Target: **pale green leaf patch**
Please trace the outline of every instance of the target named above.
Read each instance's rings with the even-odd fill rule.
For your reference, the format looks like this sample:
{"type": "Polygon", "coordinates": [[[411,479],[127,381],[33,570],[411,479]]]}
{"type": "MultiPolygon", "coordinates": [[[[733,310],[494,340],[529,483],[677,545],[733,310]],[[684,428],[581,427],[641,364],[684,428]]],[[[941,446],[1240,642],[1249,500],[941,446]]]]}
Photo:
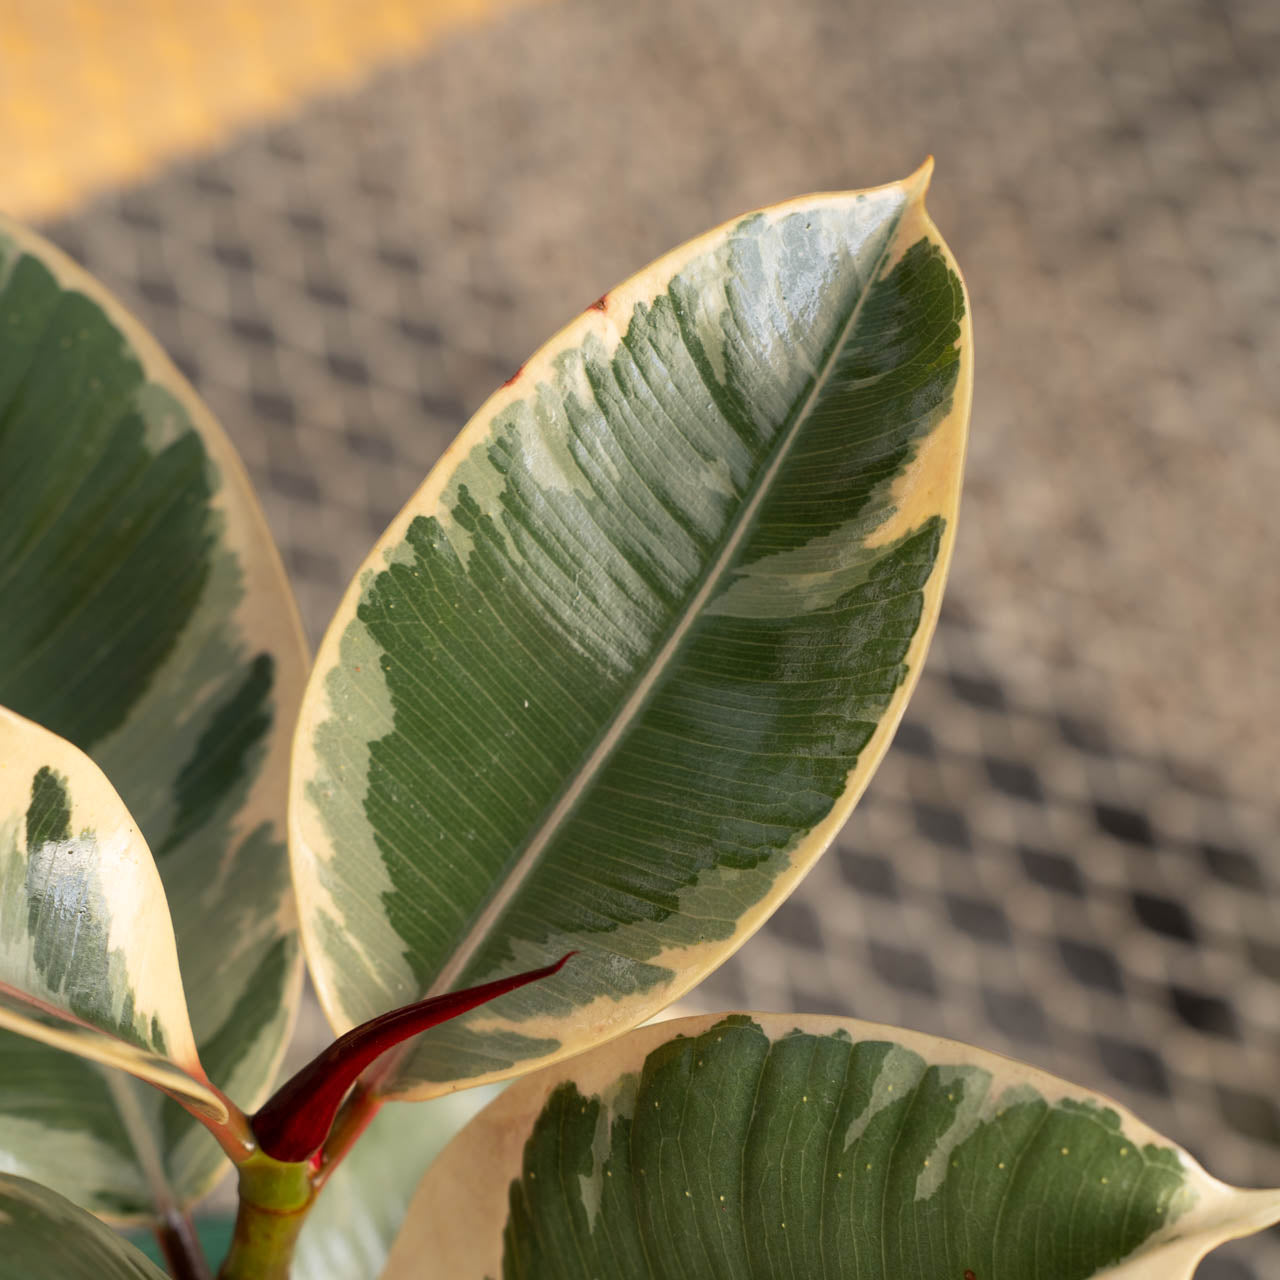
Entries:
{"type": "Polygon", "coordinates": [[[376,1280],[382,1273],[392,1244],[400,1230],[409,1201],[427,1168],[454,1135],[497,1093],[496,1087],[452,1094],[421,1104],[386,1104],[325,1184],[301,1231],[292,1269],[292,1280],[376,1280]]]}
{"type": "Polygon", "coordinates": [[[928,173],[870,191],[806,197],[732,221],[666,256],[610,293],[549,342],[478,412],[368,558],[328,630],[307,692],[295,742],[289,831],[304,941],[323,1005],[338,1030],[411,1000],[582,952],[560,976],[423,1035],[384,1087],[395,1096],[422,1097],[520,1072],[591,1046],[654,1015],[738,947],[792,889],[848,815],[891,739],[933,631],[953,539],[970,396],[972,341],[963,283],[922,202],[928,173]]]}
{"type": "Polygon", "coordinates": [[[853,1020],[789,1015],[716,1015],[651,1026],[519,1082],[483,1111],[449,1146],[418,1187],[383,1280],[446,1275],[455,1280],[777,1280],[902,1280],[906,1277],[990,1280],[1190,1280],[1198,1261],[1214,1246],[1280,1220],[1280,1191],[1238,1191],[1211,1178],[1190,1157],[1112,1102],[1021,1064],[955,1042],[853,1020]]]}

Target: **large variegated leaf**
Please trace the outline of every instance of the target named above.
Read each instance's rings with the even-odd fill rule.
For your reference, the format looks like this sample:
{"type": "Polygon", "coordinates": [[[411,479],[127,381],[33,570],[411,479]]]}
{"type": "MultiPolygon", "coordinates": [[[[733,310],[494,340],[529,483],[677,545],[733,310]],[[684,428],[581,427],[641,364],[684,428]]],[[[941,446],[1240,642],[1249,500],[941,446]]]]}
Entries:
{"type": "Polygon", "coordinates": [[[86,1212],[49,1189],[23,1178],[0,1174],[0,1280],[166,1280],[165,1274],[130,1244],[86,1212]]]}
{"type": "Polygon", "coordinates": [[[874,191],[806,197],[729,223],[663,258],[586,310],[484,405],[376,547],[329,628],[306,696],[295,745],[289,832],[305,945],[325,1009],[339,1030],[411,999],[583,952],[559,977],[423,1035],[389,1090],[424,1097],[462,1080],[496,1079],[584,1048],[641,1022],[685,991],[756,929],[835,835],[886,747],[926,653],[951,548],[970,395],[971,344],[963,285],[922,204],[928,172],[874,191]]]}
{"type": "MultiPolygon", "coordinates": [[[[0,702],[63,736],[93,756],[124,799],[152,850],[169,900],[196,1042],[211,1078],[248,1109],[259,1103],[278,1065],[295,1008],[300,969],[282,828],[288,742],[305,670],[305,650],[282,568],[237,457],[205,408],[152,340],[103,290],[48,244],[5,221],[0,226],[0,702]]],[[[0,1153],[34,1177],[97,1209],[139,1210],[143,1172],[123,1141],[116,1097],[97,1069],[0,1032],[0,1153]]],[[[211,1139],[176,1106],[139,1095],[169,1175],[183,1199],[198,1194],[227,1163],[211,1139]]]]}
{"type": "Polygon", "coordinates": [[[853,1020],[784,1015],[695,1018],[651,1027],[517,1083],[467,1127],[430,1169],[412,1202],[383,1280],[486,1280],[756,1280],[1090,1280],[1188,1280],[1208,1249],[1280,1219],[1280,1191],[1241,1191],[1210,1178],[1190,1157],[1113,1103],[1032,1068],[955,1042],[853,1020]]]}

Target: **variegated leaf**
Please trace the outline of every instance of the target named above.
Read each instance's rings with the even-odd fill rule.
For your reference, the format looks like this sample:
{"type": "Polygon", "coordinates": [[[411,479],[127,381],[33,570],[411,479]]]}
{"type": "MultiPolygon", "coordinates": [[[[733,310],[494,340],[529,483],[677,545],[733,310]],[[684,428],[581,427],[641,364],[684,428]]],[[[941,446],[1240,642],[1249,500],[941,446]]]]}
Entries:
{"type": "MultiPolygon", "coordinates": [[[[129,812],[97,766],[77,748],[39,726],[0,707],[0,1026],[30,1039],[130,1073],[173,1092],[212,1117],[225,1121],[227,1109],[206,1081],[189,1023],[173,930],[155,863],[129,812]]],[[[61,1158],[74,1166],[84,1147],[67,1148],[43,1130],[38,1115],[28,1108],[17,1122],[31,1126],[31,1163],[19,1148],[5,1154],[5,1167],[25,1171],[61,1158]]],[[[12,1063],[4,1063],[6,1084],[13,1089],[12,1063]]],[[[89,1079],[94,1069],[80,1064],[89,1079]]],[[[115,1154],[102,1152],[104,1164],[115,1154]]]]}
{"type": "MultiPolygon", "coordinates": [[[[196,1042],[211,1078],[248,1109],[262,1100],[284,1050],[301,977],[282,826],[288,744],[306,666],[305,650],[286,579],[244,472],[223,432],[151,338],[97,285],[52,246],[8,222],[0,222],[0,633],[0,702],[72,741],[99,763],[134,815],[155,856],[170,905],[196,1042]]],[[[97,1069],[0,1032],[0,1154],[93,1209],[143,1210],[143,1172],[123,1138],[116,1096],[97,1069]]],[[[227,1164],[214,1143],[179,1107],[139,1094],[168,1176],[184,1200],[198,1195],[227,1164]]]]}
{"type": "Polygon", "coordinates": [[[853,1020],[787,1014],[696,1018],[649,1027],[513,1085],[452,1142],[421,1183],[382,1279],[524,1280],[902,1280],[1190,1280],[1199,1259],[1215,1245],[1280,1220],[1280,1191],[1242,1191],[1215,1181],[1184,1153],[1111,1102],[1022,1064],[950,1041],[853,1020]]]}
{"type": "Polygon", "coordinates": [[[328,631],[305,699],[295,746],[289,831],[305,944],[323,1004],[339,1030],[415,998],[583,952],[560,976],[422,1036],[386,1088],[413,1097],[515,1073],[583,1049],[642,1021],[687,990],[758,927],[836,834],[886,748],[926,653],[951,549],[970,396],[971,340],[962,280],[923,207],[928,168],[907,181],[865,192],[806,197],[730,222],[668,255],[604,297],[543,348],[477,414],[368,558],[328,631]]]}
{"type": "Polygon", "coordinates": [[[86,1212],[46,1187],[19,1177],[0,1175],[0,1280],[166,1280],[165,1274],[131,1245],[86,1212]]]}

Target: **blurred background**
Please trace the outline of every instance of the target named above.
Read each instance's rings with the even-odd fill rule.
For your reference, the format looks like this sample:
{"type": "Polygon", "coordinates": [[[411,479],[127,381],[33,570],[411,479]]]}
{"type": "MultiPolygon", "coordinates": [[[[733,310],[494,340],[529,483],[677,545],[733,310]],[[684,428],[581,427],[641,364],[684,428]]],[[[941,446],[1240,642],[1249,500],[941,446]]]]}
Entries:
{"type": "MultiPolygon", "coordinates": [[[[1280,587],[1280,393],[1280,6],[1272,0],[635,0],[0,0],[0,207],[34,224],[106,282],[152,329],[213,407],[245,458],[289,567],[313,643],[368,548],[474,409],[544,339],[605,290],[674,244],[748,209],[811,190],[878,185],[938,157],[930,208],[965,271],[973,298],[978,366],[968,485],[949,600],[927,670],[893,749],[835,848],[762,934],[693,995],[694,1008],[808,1009],[909,1025],[1005,1051],[1115,1095],[1230,1181],[1280,1185],[1280,800],[1280,587]]],[[[1203,1280],[1262,1280],[1280,1275],[1280,1235],[1225,1248],[1201,1268],[1203,1280]]]]}

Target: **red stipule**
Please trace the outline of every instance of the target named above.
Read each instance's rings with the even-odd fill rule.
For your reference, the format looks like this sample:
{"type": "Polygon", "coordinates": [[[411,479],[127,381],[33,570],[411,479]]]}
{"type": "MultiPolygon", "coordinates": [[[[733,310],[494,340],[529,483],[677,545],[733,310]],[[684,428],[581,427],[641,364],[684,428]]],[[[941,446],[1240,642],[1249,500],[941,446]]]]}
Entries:
{"type": "Polygon", "coordinates": [[[292,1163],[306,1161],[318,1151],[328,1136],[340,1104],[361,1073],[381,1055],[408,1038],[528,984],[557,973],[575,952],[570,952],[552,965],[470,988],[433,997],[378,1016],[344,1034],[282,1085],[250,1120],[252,1131],[263,1152],[275,1159],[292,1163]]]}

